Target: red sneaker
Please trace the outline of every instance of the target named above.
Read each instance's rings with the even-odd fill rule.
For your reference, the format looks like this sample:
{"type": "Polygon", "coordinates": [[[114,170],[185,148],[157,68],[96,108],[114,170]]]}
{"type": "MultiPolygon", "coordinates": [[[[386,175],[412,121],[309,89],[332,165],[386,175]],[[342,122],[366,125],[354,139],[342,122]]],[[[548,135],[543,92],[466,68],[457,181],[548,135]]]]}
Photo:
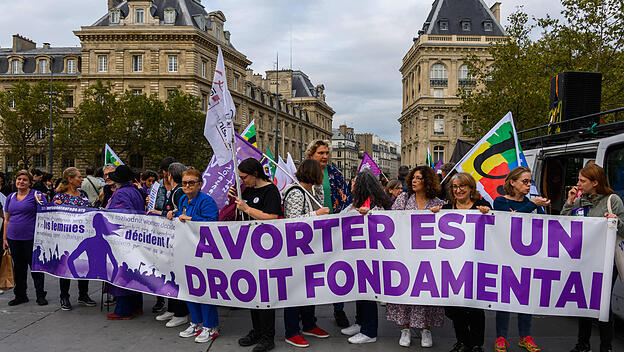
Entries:
{"type": "Polygon", "coordinates": [[[533,337],[531,336],[526,336],[521,339],[518,345],[523,348],[529,352],[540,352],[541,350],[535,343],[533,337]]]}
{"type": "Polygon", "coordinates": [[[500,338],[499,336],[495,342],[494,351],[497,352],[507,352],[507,348],[509,345],[509,344],[504,337],[501,336],[500,338]]]}
{"type": "Polygon", "coordinates": [[[314,336],[318,338],[325,338],[329,337],[329,333],[322,329],[317,326],[311,330],[307,331],[302,331],[302,334],[310,336],[314,336]]]}
{"type": "Polygon", "coordinates": [[[294,346],[304,348],[309,346],[309,343],[300,335],[296,335],[288,339],[287,337],[285,340],[285,342],[294,346]]]}
{"type": "Polygon", "coordinates": [[[126,316],[118,315],[114,313],[109,313],[111,314],[107,314],[107,320],[129,320],[133,318],[133,316],[126,316]]]}

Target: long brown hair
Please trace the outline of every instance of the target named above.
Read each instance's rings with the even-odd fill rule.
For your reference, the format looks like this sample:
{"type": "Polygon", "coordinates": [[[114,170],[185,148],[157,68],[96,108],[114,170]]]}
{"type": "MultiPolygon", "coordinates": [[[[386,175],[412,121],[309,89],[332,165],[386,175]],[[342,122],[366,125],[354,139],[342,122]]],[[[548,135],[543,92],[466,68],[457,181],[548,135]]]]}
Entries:
{"type": "Polygon", "coordinates": [[[422,182],[423,182],[425,190],[425,194],[428,199],[432,199],[438,196],[441,190],[439,180],[434,171],[433,168],[426,166],[418,166],[411,170],[407,177],[406,181],[406,185],[408,189],[408,195],[410,196],[415,193],[413,189],[412,183],[414,176],[416,172],[420,172],[423,178],[422,182]]]}
{"type": "Polygon", "coordinates": [[[453,190],[453,181],[458,180],[460,184],[468,186],[470,189],[470,201],[475,202],[482,198],[480,194],[476,188],[476,182],[472,175],[465,172],[460,172],[454,175],[453,175],[450,181],[449,193],[450,203],[455,205],[456,201],[453,190]]]}
{"type": "Polygon", "coordinates": [[[589,164],[580,170],[580,174],[588,179],[592,182],[597,180],[597,186],[595,187],[596,193],[603,195],[608,195],[616,193],[610,186],[608,179],[604,170],[602,167],[596,164],[589,164]]]}
{"type": "Polygon", "coordinates": [[[66,193],[69,189],[69,179],[75,177],[76,177],[79,172],[78,168],[73,167],[69,167],[64,170],[64,171],[62,175],[62,180],[58,187],[56,191],[58,193],[66,193]]]}

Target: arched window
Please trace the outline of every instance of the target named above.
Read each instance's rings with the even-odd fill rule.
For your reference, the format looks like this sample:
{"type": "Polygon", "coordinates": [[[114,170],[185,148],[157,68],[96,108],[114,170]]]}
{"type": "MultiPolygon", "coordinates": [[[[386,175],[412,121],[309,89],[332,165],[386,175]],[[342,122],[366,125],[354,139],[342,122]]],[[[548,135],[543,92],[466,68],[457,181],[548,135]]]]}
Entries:
{"type": "Polygon", "coordinates": [[[459,78],[459,86],[462,87],[469,86],[473,86],[474,84],[474,78],[471,74],[468,65],[464,64],[465,65],[460,66],[458,74],[459,78]]]}
{"type": "Polygon", "coordinates": [[[39,65],[38,70],[40,74],[45,74],[49,73],[48,69],[49,65],[49,61],[46,59],[40,59],[38,63],[39,65]]]}
{"type": "Polygon", "coordinates": [[[119,24],[120,20],[120,13],[119,9],[112,9],[110,13],[109,14],[109,20],[110,24],[119,24]]]}
{"type": "Polygon", "coordinates": [[[448,84],[447,72],[446,67],[442,64],[435,64],[431,67],[430,76],[430,82],[432,87],[446,87],[448,84]]]}
{"type": "Polygon", "coordinates": [[[174,24],[176,19],[176,13],[174,9],[172,8],[166,8],[164,14],[164,22],[167,24],[174,24]]]}
{"type": "Polygon", "coordinates": [[[11,62],[11,73],[14,74],[19,74],[21,70],[21,61],[17,59],[13,59],[11,62]]]}
{"type": "Polygon", "coordinates": [[[434,146],[433,151],[433,159],[434,163],[437,163],[440,159],[444,164],[444,147],[442,146],[434,146]]]}
{"type": "Polygon", "coordinates": [[[444,116],[442,115],[435,115],[434,118],[434,134],[444,134],[444,116]]]}

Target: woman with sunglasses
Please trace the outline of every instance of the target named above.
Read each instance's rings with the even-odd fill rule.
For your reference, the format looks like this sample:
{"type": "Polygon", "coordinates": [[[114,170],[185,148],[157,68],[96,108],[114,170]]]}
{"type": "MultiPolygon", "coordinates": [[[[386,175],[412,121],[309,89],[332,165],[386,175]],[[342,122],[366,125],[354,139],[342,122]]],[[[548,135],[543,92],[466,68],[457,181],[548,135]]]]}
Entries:
{"type": "MultiPolygon", "coordinates": [[[[202,175],[200,171],[195,169],[191,169],[183,171],[181,182],[182,188],[184,193],[181,197],[175,211],[169,211],[166,216],[170,220],[176,217],[182,222],[191,221],[217,221],[219,210],[214,200],[208,194],[200,192],[202,185],[202,175]]],[[[218,337],[218,318],[217,307],[213,305],[190,302],[185,302],[191,317],[191,322],[188,328],[178,334],[182,338],[194,337],[195,342],[202,343],[212,341],[218,337]]]]}
{"type": "MultiPolygon", "coordinates": [[[[262,165],[259,161],[253,158],[247,158],[238,165],[239,175],[246,189],[242,192],[242,199],[236,197],[236,191],[234,187],[230,188],[229,196],[235,198],[237,209],[245,214],[245,220],[271,220],[279,218],[282,214],[282,210],[281,197],[279,191],[266,174],[262,165]]],[[[239,345],[245,347],[255,345],[253,352],[262,352],[270,350],[275,347],[274,341],[275,333],[275,309],[251,309],[252,329],[248,334],[238,340],[239,345]]]]}
{"type": "MultiPolygon", "coordinates": [[[[550,200],[540,197],[528,198],[532,182],[531,170],[527,167],[523,166],[519,166],[511,171],[505,178],[505,182],[503,187],[506,195],[497,197],[494,201],[493,210],[527,213],[531,213],[537,211],[540,215],[545,213],[541,207],[550,206],[550,200]]],[[[526,350],[530,352],[538,352],[542,350],[535,343],[531,333],[532,314],[528,314],[518,313],[518,328],[521,339],[518,345],[526,350]]],[[[495,343],[495,352],[506,352],[509,345],[507,341],[509,325],[510,312],[496,311],[496,333],[498,337],[495,343]]]]}

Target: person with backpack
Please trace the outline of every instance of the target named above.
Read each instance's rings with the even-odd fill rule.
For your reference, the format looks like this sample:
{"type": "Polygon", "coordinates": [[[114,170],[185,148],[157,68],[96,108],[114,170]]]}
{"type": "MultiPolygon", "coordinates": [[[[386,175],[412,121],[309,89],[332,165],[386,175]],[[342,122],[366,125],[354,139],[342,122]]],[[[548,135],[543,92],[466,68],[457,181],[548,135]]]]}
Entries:
{"type": "MultiPolygon", "coordinates": [[[[617,233],[618,237],[624,236],[624,205],[621,198],[616,194],[610,186],[604,169],[596,164],[589,164],[580,170],[577,184],[568,193],[568,198],[561,211],[561,215],[614,218],[619,219],[617,226],[617,233]],[[583,193],[578,197],[579,192],[583,193]]],[[[590,341],[592,329],[592,324],[596,319],[582,317],[578,319],[578,338],[576,346],[570,352],[591,352],[590,341]]],[[[600,337],[600,352],[611,352],[614,329],[612,311],[610,315],[608,322],[598,322],[600,337]]],[[[610,293],[613,288],[618,272],[614,266],[610,293]]]]}
{"type": "Polygon", "coordinates": [[[95,171],[93,166],[88,166],[85,171],[87,176],[83,180],[80,188],[87,194],[90,204],[93,204],[97,200],[100,193],[104,185],[99,179],[94,176],[95,171]]]}
{"type": "MultiPolygon", "coordinates": [[[[322,204],[323,200],[323,192],[314,193],[317,202],[311,199],[311,195],[314,191],[312,186],[322,184],[323,180],[323,175],[320,163],[312,159],[307,159],[301,163],[295,175],[300,184],[291,184],[284,192],[283,201],[284,218],[308,217],[318,215],[325,215],[329,214],[329,207],[320,207],[316,204],[322,204]]],[[[308,347],[309,344],[302,335],[324,338],[330,337],[328,333],[316,325],[315,309],[314,305],[299,307],[289,307],[284,309],[285,342],[296,347],[308,347]],[[303,329],[300,328],[299,317],[303,325],[303,329]]]]}

